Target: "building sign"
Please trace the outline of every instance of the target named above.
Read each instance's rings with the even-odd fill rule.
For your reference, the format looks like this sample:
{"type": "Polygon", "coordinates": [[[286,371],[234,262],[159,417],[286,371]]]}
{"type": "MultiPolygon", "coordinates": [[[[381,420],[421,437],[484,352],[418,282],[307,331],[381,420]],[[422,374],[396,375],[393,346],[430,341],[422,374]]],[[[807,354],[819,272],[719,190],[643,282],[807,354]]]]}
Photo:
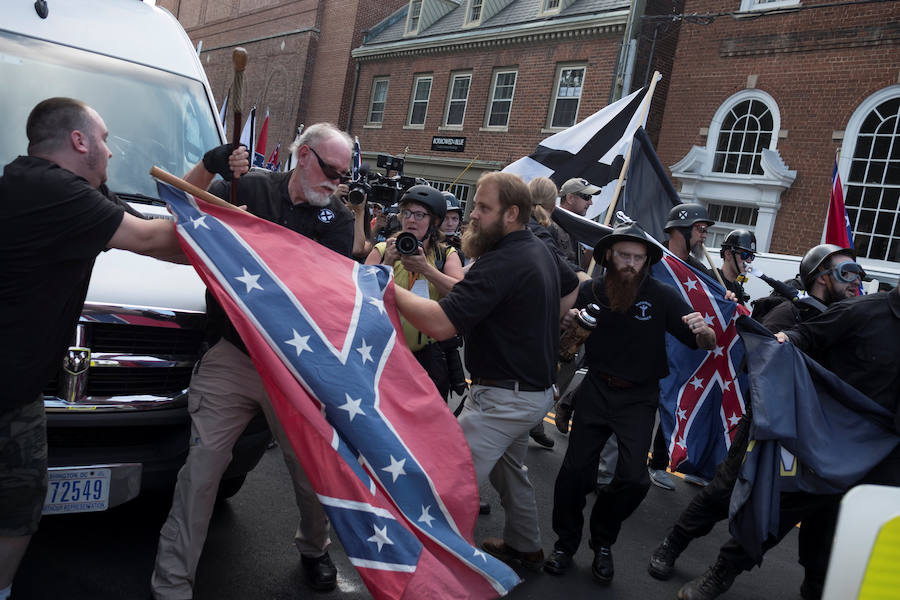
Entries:
{"type": "Polygon", "coordinates": [[[466,137],[453,137],[433,136],[431,147],[432,151],[464,152],[466,137]]]}

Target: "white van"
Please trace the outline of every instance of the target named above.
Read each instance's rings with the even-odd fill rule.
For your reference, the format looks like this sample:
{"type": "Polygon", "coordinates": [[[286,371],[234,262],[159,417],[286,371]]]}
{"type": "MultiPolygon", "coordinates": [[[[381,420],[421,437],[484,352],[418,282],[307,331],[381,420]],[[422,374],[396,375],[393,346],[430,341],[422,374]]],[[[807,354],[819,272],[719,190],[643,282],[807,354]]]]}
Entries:
{"type": "MultiPolygon", "coordinates": [[[[186,394],[193,366],[203,349],[205,318],[204,286],[190,266],[170,264],[113,249],[98,257],[76,336],[56,378],[45,389],[51,481],[44,512],[51,513],[103,510],[134,497],[142,490],[170,488],[187,452],[189,431],[186,394]]],[[[4,0],[0,25],[0,112],[5,118],[0,134],[0,165],[5,165],[27,150],[25,127],[28,114],[40,100],[56,96],[76,97],[99,111],[109,129],[109,188],[148,217],[168,217],[149,171],[154,164],[177,176],[184,173],[224,139],[211,89],[193,46],[177,20],[167,11],[139,0],[4,0]]],[[[235,493],[264,450],[270,436],[263,417],[253,421],[238,446],[220,492],[225,496],[235,493]]]]}

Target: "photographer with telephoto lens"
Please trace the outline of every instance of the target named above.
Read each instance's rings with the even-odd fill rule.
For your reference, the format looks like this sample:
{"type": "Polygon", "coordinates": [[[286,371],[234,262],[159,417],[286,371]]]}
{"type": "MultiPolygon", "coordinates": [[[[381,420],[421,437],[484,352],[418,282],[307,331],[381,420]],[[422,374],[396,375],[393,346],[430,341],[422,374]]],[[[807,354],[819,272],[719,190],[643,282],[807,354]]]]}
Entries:
{"type": "MultiPolygon", "coordinates": [[[[446,201],[441,192],[431,186],[420,184],[408,188],[399,201],[401,230],[398,235],[376,245],[366,260],[366,264],[385,264],[393,266],[395,285],[401,286],[426,299],[438,300],[448,293],[463,276],[462,264],[456,250],[442,242],[443,235],[440,231],[440,226],[446,214],[446,201]]],[[[407,344],[435,384],[442,397],[447,398],[450,387],[447,363],[442,349],[436,341],[416,329],[401,315],[401,321],[407,344]]]]}

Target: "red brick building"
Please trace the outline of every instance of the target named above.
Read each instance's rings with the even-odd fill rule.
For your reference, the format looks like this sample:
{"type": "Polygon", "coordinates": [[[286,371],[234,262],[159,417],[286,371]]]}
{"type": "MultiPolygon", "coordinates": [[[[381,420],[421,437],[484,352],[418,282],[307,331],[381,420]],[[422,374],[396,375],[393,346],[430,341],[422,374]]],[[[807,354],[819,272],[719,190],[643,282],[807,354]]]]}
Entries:
{"type": "Polygon", "coordinates": [[[359,64],[359,82],[349,130],[358,136],[365,159],[374,166],[376,153],[405,156],[405,174],[423,177],[442,188],[459,177],[455,190],[462,200],[470,199],[474,183],[482,172],[498,169],[533,151],[542,139],[569,126],[607,105],[618,90],[616,76],[621,44],[630,14],[630,2],[621,0],[411,0],[370,31],[363,44],[352,51],[359,64]]]}
{"type": "Polygon", "coordinates": [[[860,256],[879,261],[900,261],[900,132],[900,51],[900,5],[896,2],[825,2],[806,5],[794,0],[731,0],[686,0],[680,33],[657,151],[685,198],[705,203],[719,223],[711,247],[730,229],[739,226],[755,229],[762,250],[798,254],[821,241],[830,191],[832,169],[837,151],[849,217],[860,256]]]}
{"type": "Polygon", "coordinates": [[[270,113],[267,153],[271,153],[280,141],[283,152],[294,138],[298,126],[328,120],[346,128],[353,96],[355,65],[350,56],[350,50],[362,42],[362,32],[384,18],[407,0],[327,0],[244,0],[233,2],[206,0],[157,0],[157,4],[166,8],[177,17],[195,45],[202,43],[200,56],[218,103],[223,101],[233,81],[232,51],[237,46],[245,47],[250,59],[245,75],[243,109],[246,116],[252,106],[257,106],[259,127],[267,108],[270,113]]]}

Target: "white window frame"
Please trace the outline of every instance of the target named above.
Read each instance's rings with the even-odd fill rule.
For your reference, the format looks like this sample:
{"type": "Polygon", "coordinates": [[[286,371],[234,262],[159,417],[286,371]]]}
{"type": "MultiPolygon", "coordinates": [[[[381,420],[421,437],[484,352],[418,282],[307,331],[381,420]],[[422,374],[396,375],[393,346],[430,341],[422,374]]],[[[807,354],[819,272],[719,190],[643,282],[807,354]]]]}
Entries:
{"type": "MultiPolygon", "coordinates": [[[[772,115],[773,128],[768,148],[775,152],[780,128],[780,115],[777,104],[769,94],[760,90],[751,89],[739,92],[731,97],[719,107],[710,126],[707,146],[712,154],[713,161],[709,168],[714,168],[716,151],[723,123],[734,107],[743,102],[750,100],[755,100],[765,105],[772,115]]],[[[750,176],[753,174],[733,173],[726,174],[736,176],[750,176]]]]}
{"type": "Polygon", "coordinates": [[[580,108],[580,100],[583,94],[584,83],[586,78],[586,63],[569,63],[559,65],[557,68],[547,122],[547,128],[556,131],[560,131],[569,127],[578,122],[578,112],[580,108]],[[577,98],[574,120],[570,125],[554,126],[553,122],[556,115],[557,105],[560,99],[570,99],[570,97],[560,97],[559,92],[561,81],[561,76],[565,70],[581,69],[582,73],[581,90],[577,98]]]}
{"type": "Polygon", "coordinates": [[[563,0],[542,0],[541,7],[541,15],[549,15],[558,14],[562,10],[563,6],[563,0]],[[550,6],[551,2],[555,2],[557,6],[550,6]]]}
{"type": "Polygon", "coordinates": [[[450,129],[462,129],[465,121],[465,114],[468,106],[468,98],[471,91],[472,75],[471,71],[455,72],[451,73],[447,96],[447,100],[444,113],[443,122],[443,127],[450,129]],[[450,109],[453,102],[462,102],[463,108],[461,123],[449,123],[450,109]],[[461,99],[454,99],[453,94],[455,83],[458,79],[467,79],[468,81],[465,98],[461,99]]]}
{"type": "Polygon", "coordinates": [[[495,70],[492,76],[491,94],[487,106],[483,129],[490,131],[507,131],[512,110],[515,94],[515,89],[518,82],[518,72],[517,68],[500,68],[495,70]],[[516,76],[512,86],[512,92],[509,99],[496,100],[497,85],[500,75],[512,73],[516,76]],[[505,102],[509,101],[509,109],[507,116],[506,123],[502,125],[491,125],[490,123],[493,112],[493,106],[495,102],[505,102]]]}
{"type": "Polygon", "coordinates": [[[682,160],[670,167],[673,177],[681,183],[680,197],[686,202],[710,203],[758,208],[756,227],[742,226],[755,231],[759,252],[768,252],[776,217],[781,205],[781,194],[792,185],[797,173],[785,164],[778,153],[776,147],[781,125],[778,104],[768,93],[758,89],[745,89],[726,99],[716,112],[709,127],[706,146],[694,146],[682,160]],[[713,172],[712,169],[721,126],[725,117],[735,105],[748,99],[755,99],[767,104],[773,118],[773,134],[769,147],[762,149],[760,163],[763,171],[762,175],[713,172]]]}
{"type": "Polygon", "coordinates": [[[487,0],[469,0],[466,7],[465,24],[467,26],[475,26],[480,25],[483,19],[486,1],[487,0]],[[478,19],[472,19],[472,13],[474,8],[477,8],[479,12],[478,19]]]}
{"type": "MultiPolygon", "coordinates": [[[[849,176],[861,127],[871,112],[882,103],[893,98],[900,96],[900,83],[882,89],[867,97],[855,110],[848,121],[844,134],[840,157],[838,163],[838,169],[844,188],[844,194],[846,199],[849,186],[851,184],[849,176]]],[[[897,262],[879,259],[865,258],[866,262],[893,268],[897,268],[897,262]]],[[[851,227],[854,231],[854,237],[856,237],[855,224],[851,220],[851,227]]],[[[896,219],[900,219],[899,213],[896,219]]]]}
{"type": "Polygon", "coordinates": [[[427,112],[430,101],[430,97],[433,86],[433,74],[419,75],[414,78],[411,95],[408,114],[407,123],[406,127],[423,129],[427,119],[427,112]],[[428,96],[424,101],[425,106],[422,121],[421,123],[413,123],[412,120],[415,107],[417,102],[420,103],[424,100],[416,100],[416,94],[420,82],[427,80],[429,81],[428,92],[428,96]]]}
{"type": "Polygon", "coordinates": [[[424,4],[424,0],[410,0],[407,17],[406,30],[406,35],[414,35],[418,32],[421,21],[421,12],[424,4]],[[414,10],[417,6],[418,10],[418,14],[413,18],[414,10]]]}
{"type": "Polygon", "coordinates": [[[741,0],[740,12],[766,11],[789,7],[801,6],[801,0],[741,0]]]}
{"type": "Polygon", "coordinates": [[[371,89],[369,111],[367,117],[366,125],[373,127],[381,127],[384,119],[384,114],[387,104],[387,96],[389,88],[389,77],[374,77],[371,89]],[[372,117],[376,100],[377,89],[382,82],[384,85],[384,105],[381,110],[381,119],[377,121],[373,121],[372,117]]]}

